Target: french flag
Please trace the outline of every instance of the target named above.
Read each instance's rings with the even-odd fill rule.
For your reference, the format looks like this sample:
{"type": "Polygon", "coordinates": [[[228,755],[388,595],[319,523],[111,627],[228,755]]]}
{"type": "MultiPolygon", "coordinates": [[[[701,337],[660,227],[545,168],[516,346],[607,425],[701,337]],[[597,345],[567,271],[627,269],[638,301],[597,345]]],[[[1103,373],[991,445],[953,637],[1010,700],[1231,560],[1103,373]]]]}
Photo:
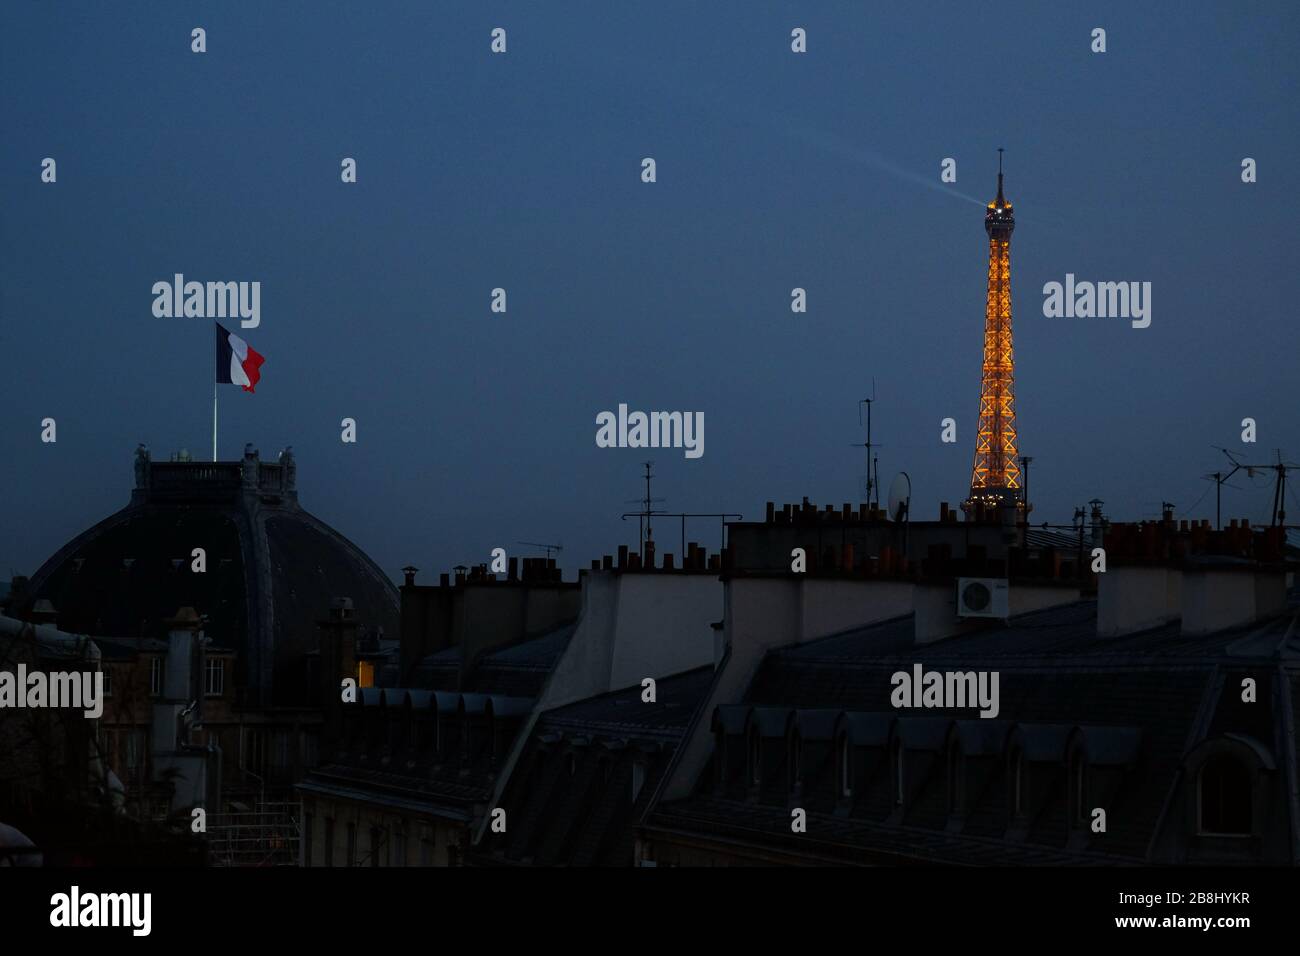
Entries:
{"type": "Polygon", "coordinates": [[[240,385],[246,391],[252,392],[260,377],[260,368],[264,362],[264,357],[252,349],[243,339],[227,330],[219,324],[216,324],[216,383],[240,385]]]}

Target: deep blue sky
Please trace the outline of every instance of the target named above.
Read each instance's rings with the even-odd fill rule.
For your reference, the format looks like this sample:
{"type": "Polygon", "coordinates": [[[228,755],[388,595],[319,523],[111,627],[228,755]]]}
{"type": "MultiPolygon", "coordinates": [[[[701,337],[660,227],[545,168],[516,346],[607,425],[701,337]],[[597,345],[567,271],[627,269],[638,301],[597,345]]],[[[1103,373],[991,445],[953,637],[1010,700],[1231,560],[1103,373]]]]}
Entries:
{"type": "MultiPolygon", "coordinates": [[[[261,280],[262,326],[245,334],[267,360],[256,396],[222,387],[221,457],[254,442],[266,457],[293,443],[303,504],[370,552],[391,573],[410,562],[431,573],[522,541],[563,541],[570,569],[637,536],[618,516],[639,492],[640,461],[653,457],[667,509],[761,514],[764,500],[856,501],[863,468],[856,405],[876,379],[881,478],[909,470],[921,519],[968,490],[981,358],[986,242],[978,200],[992,198],[997,146],[1006,146],[1007,190],[1018,217],[1012,251],[1019,423],[1038,520],[1069,521],[1073,506],[1099,496],[1115,518],[1153,516],[1163,498],[1212,518],[1215,444],[1239,448],[1240,419],[1259,419],[1258,459],[1300,451],[1296,406],[1300,7],[1294,3],[1043,4],[713,3],[21,3],[0,11],[0,350],[0,472],[5,493],[0,572],[30,573],[69,537],[128,502],[135,443],[204,455],[210,444],[212,323],[151,315],[154,280],[261,280]],[[595,447],[595,414],[618,406],[705,412],[705,457],[595,447]],[[1081,279],[1152,281],[1153,323],[1142,331],[1119,319],[1044,319],[1041,286],[1070,271],[1081,279]],[[509,53],[490,55],[489,30],[507,28],[509,53]],[[789,52],[791,27],[808,29],[809,54],[789,52]],[[338,441],[342,417],[358,419],[358,445],[338,441]],[[509,314],[488,312],[494,286],[508,289],[509,314]],[[358,159],[359,183],[340,183],[341,157],[358,159]],[[958,159],[957,185],[939,184],[940,160],[958,159]],[[808,289],[809,313],[790,313],[791,287],[808,289]],[[942,417],[958,419],[958,444],[939,443],[942,417]],[[191,27],[207,28],[208,53],[190,53],[191,27]],[[659,183],[640,183],[642,157],[657,158],[659,183]],[[1108,53],[1089,52],[1092,27],[1108,29],[1108,53]],[[38,180],[43,157],[58,159],[58,184],[38,180]],[[58,444],[40,443],[39,421],[57,419],[58,444]],[[1259,183],[1241,184],[1239,162],[1258,160],[1259,183]]],[[[1224,511],[1266,520],[1272,487],[1242,478],[1224,511]]]]}

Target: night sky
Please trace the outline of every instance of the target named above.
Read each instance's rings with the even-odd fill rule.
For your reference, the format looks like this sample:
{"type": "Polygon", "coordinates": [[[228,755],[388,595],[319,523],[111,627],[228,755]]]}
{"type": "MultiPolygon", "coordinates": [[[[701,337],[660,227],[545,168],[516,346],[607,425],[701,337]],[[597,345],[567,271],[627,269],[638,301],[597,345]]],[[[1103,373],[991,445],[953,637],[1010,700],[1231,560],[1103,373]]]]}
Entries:
{"type": "MultiPolygon", "coordinates": [[[[1299,5],[1224,3],[1014,4],[747,3],[7,3],[0,14],[0,343],[6,366],[0,391],[0,575],[31,573],[70,537],[128,503],[135,444],[211,456],[212,321],[153,317],[151,284],[172,278],[262,281],[262,326],[240,333],[267,358],[255,396],[222,386],[220,456],[234,459],[251,440],[266,459],[294,445],[302,505],[366,549],[394,577],[409,562],[431,574],[525,541],[562,541],[568,569],[636,539],[636,523],[618,519],[640,492],[641,461],[653,459],[664,509],[762,514],[764,501],[858,502],[864,463],[856,403],[875,387],[881,479],[909,471],[917,519],[968,492],[980,377],[987,246],[981,205],[995,192],[996,148],[1006,147],[1006,190],[1016,209],[1012,272],[1021,453],[1031,454],[1034,521],[1069,522],[1074,507],[1098,496],[1115,519],[1154,517],[1165,498],[1185,517],[1213,517],[1213,486],[1199,477],[1224,463],[1218,444],[1258,461],[1300,453],[1296,408],[1300,122],[1299,5]],[[633,409],[705,412],[705,454],[595,447],[595,416],[624,402],[633,409]],[[1123,319],[1044,319],[1042,286],[1070,272],[1082,280],[1152,282],[1152,326],[1140,331],[1123,319]],[[1258,419],[1259,444],[1240,444],[1243,417],[1258,419]],[[958,443],[940,444],[940,419],[958,420],[958,443]],[[358,183],[340,183],[341,158],[357,158],[358,183]],[[489,32],[508,30],[508,54],[491,55],[489,32]],[[339,442],[341,418],[357,419],[358,443],[339,442]],[[790,312],[793,287],[808,289],[808,314],[790,312]],[[809,53],[790,52],[793,27],[807,28],[809,53]],[[957,183],[939,182],[942,158],[957,159],[957,183]],[[42,158],[57,159],[58,183],[40,182],[42,158]],[[642,158],[657,159],[658,183],[640,182],[642,158]],[[1259,182],[1241,183],[1242,158],[1257,159],[1259,182]],[[57,419],[57,444],[40,442],[42,418],[57,419]],[[1090,30],[1107,29],[1107,53],[1090,52],[1090,30]],[[505,316],[488,310],[496,286],[509,294],[505,316]],[[189,51],[194,26],[207,29],[207,53],[189,51]]],[[[1239,476],[1225,493],[1225,515],[1268,521],[1272,481],[1239,476]]],[[[713,525],[690,536],[714,545],[713,525]]]]}

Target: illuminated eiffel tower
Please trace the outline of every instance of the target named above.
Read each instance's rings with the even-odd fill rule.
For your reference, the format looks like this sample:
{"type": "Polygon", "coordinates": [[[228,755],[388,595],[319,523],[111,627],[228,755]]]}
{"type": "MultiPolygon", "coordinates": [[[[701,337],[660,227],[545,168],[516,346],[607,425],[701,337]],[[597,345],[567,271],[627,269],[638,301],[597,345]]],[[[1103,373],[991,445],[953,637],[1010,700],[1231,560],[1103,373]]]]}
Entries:
{"type": "Polygon", "coordinates": [[[1009,504],[1023,511],[1020,464],[1017,459],[1017,438],[1014,395],[1014,359],[1012,339],[1010,279],[1010,239],[1015,226],[1012,204],[1004,198],[1001,149],[999,149],[998,195],[987,207],[985,226],[989,239],[989,256],[985,332],[979,417],[970,496],[962,507],[967,512],[976,511],[980,505],[990,509],[1009,504]]]}

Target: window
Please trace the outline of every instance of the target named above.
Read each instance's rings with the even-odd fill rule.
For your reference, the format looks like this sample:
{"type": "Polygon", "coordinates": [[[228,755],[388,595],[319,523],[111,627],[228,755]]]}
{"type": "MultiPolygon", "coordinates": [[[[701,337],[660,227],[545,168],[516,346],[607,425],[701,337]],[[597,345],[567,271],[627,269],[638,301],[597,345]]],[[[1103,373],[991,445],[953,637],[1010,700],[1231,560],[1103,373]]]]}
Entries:
{"type": "Polygon", "coordinates": [[[133,779],[141,769],[144,755],[144,730],[125,730],[125,769],[133,779]]]}
{"type": "Polygon", "coordinates": [[[802,743],[801,736],[797,731],[792,734],[790,752],[790,786],[791,790],[797,789],[801,780],[801,773],[802,743]]]}
{"type": "Polygon", "coordinates": [[[894,802],[896,806],[902,807],[905,798],[904,755],[904,749],[900,739],[895,738],[893,747],[894,802]]]}
{"type": "Polygon", "coordinates": [[[761,765],[761,741],[756,731],[751,731],[749,742],[749,761],[751,782],[754,787],[758,787],[762,784],[761,765]]]}
{"type": "Polygon", "coordinates": [[[103,676],[102,681],[102,695],[105,697],[111,697],[113,692],[112,685],[112,670],[107,667],[102,667],[101,672],[103,676]]]}
{"type": "Polygon", "coordinates": [[[1009,769],[1009,805],[1012,817],[1017,819],[1024,814],[1023,794],[1024,778],[1023,753],[1018,747],[1012,754],[1009,769]]]}
{"type": "Polygon", "coordinates": [[[961,815],[963,808],[961,779],[962,763],[962,756],[960,747],[955,739],[949,745],[947,757],[947,786],[948,811],[950,815],[961,815]]]}
{"type": "Polygon", "coordinates": [[[382,832],[380,828],[372,826],[369,831],[370,837],[370,846],[369,861],[371,867],[378,867],[380,859],[382,842],[382,832]]]}
{"type": "Polygon", "coordinates": [[[420,865],[428,867],[433,865],[434,861],[435,839],[435,831],[432,827],[424,829],[421,840],[420,859],[420,865]]]}
{"type": "Polygon", "coordinates": [[[327,817],[324,822],[324,861],[326,867],[334,867],[334,819],[327,817]]]}
{"type": "Polygon", "coordinates": [[[1083,826],[1088,814],[1088,807],[1086,763],[1082,751],[1077,749],[1072,753],[1069,768],[1069,809],[1071,826],[1077,828],[1083,826]]]}
{"type": "Polygon", "coordinates": [[[163,687],[163,657],[154,656],[150,662],[150,695],[154,697],[161,696],[163,687]]]}
{"type": "Polygon", "coordinates": [[[390,861],[390,866],[405,867],[407,860],[407,836],[405,826],[400,824],[394,831],[392,846],[392,855],[390,861]]]}
{"type": "Polygon", "coordinates": [[[843,734],[840,739],[838,751],[839,755],[839,773],[840,795],[846,798],[851,797],[853,792],[853,785],[852,746],[848,734],[843,734]]]}
{"type": "Polygon", "coordinates": [[[205,663],[205,696],[221,696],[224,691],[224,660],[219,658],[208,658],[205,663]]]}
{"type": "Polygon", "coordinates": [[[1253,789],[1250,771],[1241,761],[1230,755],[1222,754],[1209,758],[1200,770],[1198,784],[1198,820],[1200,833],[1208,835],[1229,836],[1250,836],[1253,831],[1253,815],[1252,811],[1253,789]]]}
{"type": "Polygon", "coordinates": [[[632,775],[632,802],[635,803],[644,785],[646,772],[646,766],[643,760],[639,759],[633,762],[632,775]]]}
{"type": "Polygon", "coordinates": [[[314,821],[313,814],[307,813],[304,817],[304,821],[302,837],[303,857],[303,867],[312,867],[313,839],[313,825],[314,821]]]}
{"type": "Polygon", "coordinates": [[[346,865],[352,868],[356,863],[356,823],[348,823],[346,831],[346,865]]]}

